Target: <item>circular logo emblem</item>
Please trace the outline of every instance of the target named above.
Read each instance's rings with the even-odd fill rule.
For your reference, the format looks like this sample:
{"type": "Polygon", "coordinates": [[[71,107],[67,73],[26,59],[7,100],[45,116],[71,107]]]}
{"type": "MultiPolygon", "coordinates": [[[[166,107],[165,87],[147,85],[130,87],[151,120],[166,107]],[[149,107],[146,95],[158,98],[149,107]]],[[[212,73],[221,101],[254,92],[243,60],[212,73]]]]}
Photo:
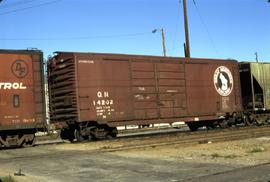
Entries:
{"type": "Polygon", "coordinates": [[[23,77],[27,76],[28,72],[28,66],[26,62],[22,60],[16,60],[12,65],[12,73],[18,78],[25,78],[23,77]]]}
{"type": "Polygon", "coordinates": [[[214,73],[214,83],[216,91],[222,96],[228,96],[231,92],[233,89],[233,78],[231,72],[228,68],[224,66],[221,66],[217,68],[214,73]]]}

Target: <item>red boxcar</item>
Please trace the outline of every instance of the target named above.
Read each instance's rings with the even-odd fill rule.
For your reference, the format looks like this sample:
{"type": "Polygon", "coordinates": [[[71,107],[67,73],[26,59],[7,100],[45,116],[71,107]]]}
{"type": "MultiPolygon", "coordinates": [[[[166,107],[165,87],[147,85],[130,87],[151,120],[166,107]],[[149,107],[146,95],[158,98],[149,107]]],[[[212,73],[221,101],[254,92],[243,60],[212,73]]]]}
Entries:
{"type": "Polygon", "coordinates": [[[0,50],[0,123],[0,148],[4,146],[6,147],[26,145],[32,145],[35,137],[34,133],[39,129],[44,128],[45,116],[45,111],[43,73],[43,56],[42,52],[35,50],[0,50]]]}
{"type": "Polygon", "coordinates": [[[75,139],[80,140],[87,138],[109,135],[116,136],[116,126],[131,125],[141,125],[157,123],[171,123],[177,121],[186,121],[193,130],[196,123],[207,120],[215,121],[225,117],[229,114],[242,110],[240,85],[239,78],[239,69],[236,61],[228,60],[198,59],[193,59],[165,57],[110,54],[57,52],[55,56],[49,60],[48,67],[50,106],[50,114],[51,122],[56,124],[62,128],[62,138],[71,140],[75,139]]]}

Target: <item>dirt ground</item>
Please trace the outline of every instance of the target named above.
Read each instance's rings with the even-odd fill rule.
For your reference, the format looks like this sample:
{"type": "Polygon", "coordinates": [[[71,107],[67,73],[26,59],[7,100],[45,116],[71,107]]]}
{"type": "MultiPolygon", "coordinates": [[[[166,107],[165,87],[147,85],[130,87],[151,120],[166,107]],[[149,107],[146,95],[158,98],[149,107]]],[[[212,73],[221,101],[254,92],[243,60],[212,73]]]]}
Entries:
{"type": "Polygon", "coordinates": [[[71,144],[67,143],[58,145],[52,145],[22,149],[0,151],[0,176],[12,175],[22,166],[22,171],[26,176],[14,177],[18,182],[39,181],[89,181],[179,181],[191,178],[191,177],[209,175],[242,167],[247,166],[270,162],[270,137],[261,138],[226,142],[198,144],[190,146],[176,145],[147,148],[104,153],[92,152],[100,149],[118,145],[120,146],[133,141],[116,142],[108,141],[94,142],[78,144],[71,144]],[[36,156],[32,161],[31,156],[36,156]]]}
{"type": "MultiPolygon", "coordinates": [[[[267,162],[270,162],[270,137],[262,137],[262,138],[234,141],[214,143],[210,142],[205,144],[189,145],[175,145],[163,146],[151,148],[140,149],[136,149],[114,152],[113,153],[120,156],[136,157],[153,158],[161,158],[167,160],[193,161],[197,162],[206,163],[217,163],[237,165],[254,165],[267,162]]],[[[55,148],[62,150],[74,150],[74,146],[78,150],[90,150],[106,148],[110,148],[110,146],[125,146],[126,142],[120,143],[115,144],[115,142],[105,141],[103,142],[97,142],[90,145],[87,143],[74,145],[74,144],[59,145],[55,148]]],[[[138,141],[134,141],[134,143],[138,143],[138,141]]],[[[129,141],[129,143],[133,141],[129,141]]]]}
{"type": "Polygon", "coordinates": [[[270,137],[263,137],[265,138],[251,139],[245,140],[215,143],[200,144],[191,146],[180,146],[176,145],[172,146],[167,146],[170,148],[162,147],[157,147],[148,149],[131,151],[126,151],[116,152],[117,155],[133,157],[140,157],[142,156],[146,158],[163,158],[167,160],[171,160],[190,161],[201,163],[211,163],[226,164],[238,166],[247,165],[255,165],[263,163],[270,162],[270,137]]]}

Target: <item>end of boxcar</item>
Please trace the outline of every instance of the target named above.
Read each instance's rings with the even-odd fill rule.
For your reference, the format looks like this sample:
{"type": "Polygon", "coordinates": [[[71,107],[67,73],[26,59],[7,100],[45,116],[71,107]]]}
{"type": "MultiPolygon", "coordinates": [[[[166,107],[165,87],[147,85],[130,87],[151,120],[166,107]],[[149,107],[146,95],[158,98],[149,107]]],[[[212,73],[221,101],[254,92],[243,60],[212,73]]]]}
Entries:
{"type": "Polygon", "coordinates": [[[0,104],[0,147],[13,147],[33,145],[35,140],[35,133],[40,130],[44,130],[45,120],[45,104],[43,65],[43,55],[41,51],[35,50],[0,50],[0,70],[1,68],[0,77],[0,92],[1,97],[0,104]]]}

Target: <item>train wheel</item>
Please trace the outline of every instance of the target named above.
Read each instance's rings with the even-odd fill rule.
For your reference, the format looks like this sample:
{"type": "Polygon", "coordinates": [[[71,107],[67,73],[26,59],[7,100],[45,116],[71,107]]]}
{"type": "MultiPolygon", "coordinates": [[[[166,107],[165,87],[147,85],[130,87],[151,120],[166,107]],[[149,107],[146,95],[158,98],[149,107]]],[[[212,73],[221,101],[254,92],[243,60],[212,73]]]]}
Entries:
{"type": "Polygon", "coordinates": [[[115,138],[117,136],[118,132],[116,127],[112,127],[114,128],[109,128],[108,135],[107,133],[107,138],[115,138]]]}
{"type": "Polygon", "coordinates": [[[79,129],[75,129],[74,132],[74,136],[77,142],[81,142],[84,141],[84,138],[81,134],[80,130],[79,129]]]}
{"type": "Polygon", "coordinates": [[[61,139],[65,140],[69,140],[70,142],[74,142],[75,137],[74,136],[74,131],[71,130],[73,129],[62,129],[60,133],[60,135],[61,139]]]}
{"type": "Polygon", "coordinates": [[[244,116],[242,120],[242,124],[243,122],[245,126],[250,126],[252,124],[249,118],[245,116],[244,116]]]}
{"type": "Polygon", "coordinates": [[[25,147],[29,147],[34,146],[36,139],[34,134],[33,134],[31,139],[27,139],[23,142],[22,146],[25,147]]]}
{"type": "Polygon", "coordinates": [[[212,130],[217,128],[218,126],[218,121],[207,121],[209,122],[205,122],[205,127],[206,125],[207,130],[212,130]]]}
{"type": "Polygon", "coordinates": [[[84,139],[90,141],[94,140],[94,138],[91,134],[86,137],[84,137],[84,139]]]}
{"type": "Polygon", "coordinates": [[[229,127],[228,122],[228,120],[224,120],[219,123],[220,128],[223,128],[224,129],[229,127]]]}
{"type": "Polygon", "coordinates": [[[194,122],[189,122],[185,123],[187,124],[191,132],[192,131],[197,131],[198,127],[199,128],[198,124],[197,124],[194,122]]]}

